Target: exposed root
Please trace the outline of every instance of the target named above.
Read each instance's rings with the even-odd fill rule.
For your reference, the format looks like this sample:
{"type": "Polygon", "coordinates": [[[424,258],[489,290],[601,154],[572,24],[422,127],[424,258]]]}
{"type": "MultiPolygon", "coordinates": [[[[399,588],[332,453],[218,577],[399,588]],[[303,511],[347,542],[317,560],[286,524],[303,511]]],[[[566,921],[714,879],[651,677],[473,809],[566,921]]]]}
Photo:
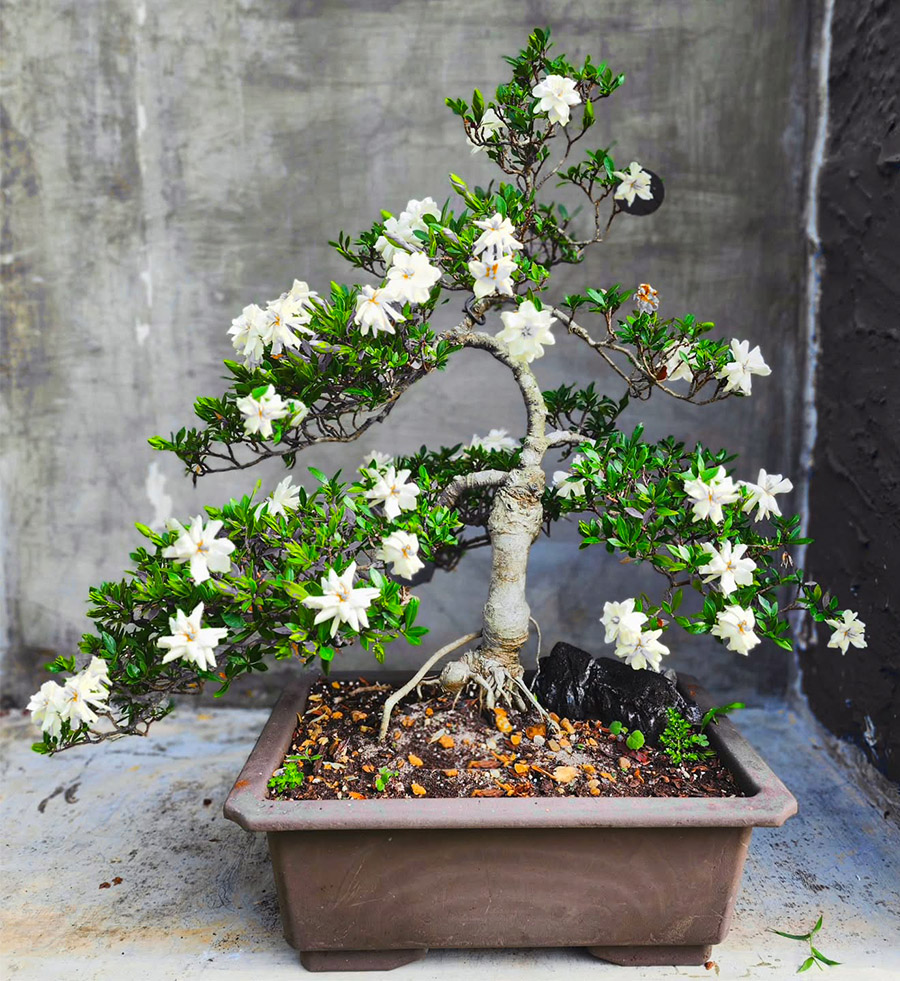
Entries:
{"type": "Polygon", "coordinates": [[[390,723],[392,711],[398,702],[421,683],[429,670],[438,660],[462,646],[481,636],[481,630],[463,636],[440,649],[426,661],[412,679],[387,699],[384,706],[379,734],[380,742],[385,740],[390,723]]]}
{"type": "Polygon", "coordinates": [[[511,705],[523,712],[532,707],[548,724],[552,724],[548,714],[522,680],[523,669],[518,665],[511,669],[500,660],[477,652],[468,652],[457,660],[448,664],[441,673],[439,681],[445,692],[455,694],[454,705],[467,685],[474,684],[479,690],[481,704],[492,710],[499,704],[511,705]]]}

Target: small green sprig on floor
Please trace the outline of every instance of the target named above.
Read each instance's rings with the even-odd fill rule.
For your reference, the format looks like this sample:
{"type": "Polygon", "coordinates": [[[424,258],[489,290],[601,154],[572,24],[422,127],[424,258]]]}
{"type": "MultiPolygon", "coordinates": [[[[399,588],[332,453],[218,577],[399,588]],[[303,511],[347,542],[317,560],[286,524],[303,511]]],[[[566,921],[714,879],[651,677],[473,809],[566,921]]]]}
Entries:
{"type": "Polygon", "coordinates": [[[809,970],[814,964],[821,970],[823,965],[836,966],[841,963],[830,959],[820,952],[813,944],[813,938],[821,929],[823,922],[823,915],[820,915],[814,927],[806,934],[798,935],[772,929],[771,932],[785,938],[809,943],[810,954],[797,969],[797,974],[809,970]]]}
{"type": "Polygon", "coordinates": [[[676,765],[680,765],[684,762],[695,762],[712,754],[707,736],[701,732],[694,732],[690,722],[670,707],[667,711],[669,721],[663,733],[660,737],[660,743],[672,762],[676,765]]]}
{"type": "Polygon", "coordinates": [[[609,730],[612,735],[626,737],[625,742],[627,747],[632,750],[639,750],[644,746],[645,742],[644,734],[639,730],[629,731],[621,721],[615,721],[610,724],[609,730]]]}

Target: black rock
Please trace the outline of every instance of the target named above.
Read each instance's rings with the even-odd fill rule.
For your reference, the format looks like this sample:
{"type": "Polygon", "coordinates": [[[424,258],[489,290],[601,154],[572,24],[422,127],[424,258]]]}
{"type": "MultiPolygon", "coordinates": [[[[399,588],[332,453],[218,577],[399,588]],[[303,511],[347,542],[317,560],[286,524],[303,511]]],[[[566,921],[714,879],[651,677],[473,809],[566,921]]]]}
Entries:
{"type": "Polygon", "coordinates": [[[532,690],[544,708],[570,720],[598,719],[608,724],[613,721],[620,721],[630,730],[640,729],[649,742],[656,742],[667,726],[667,708],[673,708],[692,723],[700,722],[702,716],[698,707],[680,694],[671,680],[664,675],[646,669],[635,670],[622,662],[611,658],[595,658],[587,652],[561,641],[555,645],[549,655],[540,659],[532,690]]]}

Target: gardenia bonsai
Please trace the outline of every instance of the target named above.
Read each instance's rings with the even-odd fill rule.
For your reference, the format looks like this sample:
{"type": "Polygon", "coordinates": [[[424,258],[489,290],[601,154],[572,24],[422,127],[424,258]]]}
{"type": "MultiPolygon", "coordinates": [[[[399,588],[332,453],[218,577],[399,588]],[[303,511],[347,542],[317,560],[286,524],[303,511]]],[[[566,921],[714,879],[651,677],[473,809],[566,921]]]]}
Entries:
{"type": "Polygon", "coordinates": [[[759,348],[746,339],[713,339],[713,324],[690,316],[662,318],[658,292],[645,282],[633,289],[610,283],[554,300],[548,290],[555,266],[580,262],[622,215],[650,212],[662,199],[662,182],[638,162],[616,163],[603,146],[575,158],[577,146],[595,126],[595,107],[618,89],[625,77],[588,58],[581,67],[549,54],[549,31],[535,30],[492,101],[447,99],[475,153],[486,153],[506,179],[482,189],[450,175],[455,201],[410,200],[398,216],[388,212],[355,239],[341,233],[333,246],[369,281],[316,293],[302,280],[265,306],[247,305],[228,331],[240,360],[224,362],[233,380],[225,394],[196,400],[201,426],[149,440],[155,448],[176,453],[195,480],[206,473],[247,468],[276,456],[293,468],[298,452],[322,443],[355,441],[385,420],[404,392],[467,347],[483,351],[512,372],[527,411],[527,430],[517,438],[496,427],[467,445],[426,449],[399,459],[372,451],[351,481],[308,468],[317,486],[310,492],[286,477],[261,501],[254,492],[158,533],[138,523],[149,544],[136,550],[126,578],[90,590],[96,632],[83,636],[80,658],[60,656],[48,668],[63,680],[46,682],[28,705],[44,736],[33,748],[46,753],[129,734],[141,734],[171,710],[171,695],[198,691],[210,681],[223,693],[239,675],[265,670],[270,659],[330,664],[340,649],[358,642],[381,663],[394,639],[422,643],[418,600],[409,588],[426,563],[451,569],[468,549],[490,545],[492,560],[482,624],[426,661],[416,679],[439,657],[469,644],[466,654],[445,666],[439,680],[451,692],[473,682],[489,702],[532,703],[518,656],[531,630],[525,579],[531,545],[559,519],[577,514],[582,548],[598,546],[651,566],[663,576],[659,599],[611,597],[601,610],[606,642],[633,669],[663,670],[668,630],[714,635],[732,652],[747,656],[765,637],[790,650],[788,611],[802,609],[832,627],[831,648],[865,647],[864,624],[792,565],[789,549],[801,543],[798,517],[783,517],[777,497],[793,487],[781,474],[734,472],[728,452],[621,432],[615,423],[629,401],[656,393],[701,405],[751,395],[753,380],[770,374],[759,348]],[[582,345],[624,393],[614,399],[591,385],[541,391],[534,365],[556,342],[582,345]],[[547,184],[569,185],[585,196],[588,228],[564,207],[542,197],[547,184]],[[458,324],[442,331],[432,324],[437,305],[450,302],[461,310],[458,324]],[[543,463],[552,449],[569,461],[547,485],[543,463]],[[702,594],[698,610],[678,613],[686,587],[702,594]]]}

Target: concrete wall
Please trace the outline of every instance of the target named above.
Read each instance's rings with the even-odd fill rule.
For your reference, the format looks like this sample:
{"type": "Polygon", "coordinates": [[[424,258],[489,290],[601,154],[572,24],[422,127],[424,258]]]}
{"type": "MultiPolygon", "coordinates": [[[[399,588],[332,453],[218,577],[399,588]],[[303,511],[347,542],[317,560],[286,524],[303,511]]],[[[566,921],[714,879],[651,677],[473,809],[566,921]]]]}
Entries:
{"type": "Polygon", "coordinates": [[[851,651],[844,657],[826,646],[830,631],[825,628],[801,659],[804,689],[817,716],[834,731],[857,741],[892,778],[900,781],[900,611],[896,586],[900,578],[900,399],[896,393],[900,362],[900,132],[898,116],[900,25],[895,4],[837,0],[834,10],[829,85],[829,137],[820,181],[819,204],[823,265],[819,328],[820,357],[816,381],[818,435],[810,497],[810,528],[817,541],[808,554],[810,567],[867,625],[868,649],[851,651]]]}
{"type": "MultiPolygon", "coordinates": [[[[489,164],[470,155],[443,97],[494,87],[505,75],[501,54],[517,50],[532,26],[551,23],[561,49],[578,59],[590,53],[629,73],[625,87],[598,113],[597,142],[615,141],[618,160],[639,159],[667,181],[666,205],[652,218],[622,220],[604,250],[560,279],[559,296],[570,287],[649,281],[661,291],[664,312],[694,312],[762,346],[774,376],[754,386],[754,397],[706,410],[656,399],[630,409],[626,422],[741,451],[740,476],[753,478],[759,466],[796,477],[804,255],[802,231],[807,81],[807,4],[791,0],[701,2],[633,0],[510,3],[404,0],[393,2],[31,0],[5,4],[3,338],[5,697],[17,702],[34,689],[34,668],[59,650],[70,651],[83,629],[88,585],[119,576],[138,537],[131,522],[195,513],[202,504],[246,491],[254,473],[207,478],[194,490],[175,459],[151,452],[144,437],[189,423],[194,396],[220,391],[220,360],[231,352],[225,330],[244,304],[274,297],[298,275],[320,288],[350,272],[325,244],[340,229],[355,230],[414,196],[447,196],[447,172],[485,178],[489,164]]],[[[524,416],[512,384],[489,358],[472,351],[407,396],[384,431],[358,447],[319,450],[299,464],[354,467],[364,449],[409,450],[425,441],[453,443],[499,425],[520,433],[524,416]]],[[[597,549],[578,554],[572,524],[535,548],[531,602],[548,642],[563,637],[599,650],[596,622],[604,602],[656,583],[597,549]]],[[[672,665],[703,675],[723,696],[778,690],[787,682],[790,657],[769,645],[748,659],[674,633],[672,665]]],[[[424,621],[433,625],[435,644],[471,628],[483,602],[487,557],[482,551],[422,590],[424,621]]],[[[581,346],[563,340],[538,366],[545,386],[598,377],[618,396],[619,386],[581,346]]],[[[391,650],[393,665],[414,664],[423,653],[391,650]]],[[[370,667],[360,652],[343,663],[370,667]]],[[[266,491],[278,475],[260,472],[266,491]]]]}

